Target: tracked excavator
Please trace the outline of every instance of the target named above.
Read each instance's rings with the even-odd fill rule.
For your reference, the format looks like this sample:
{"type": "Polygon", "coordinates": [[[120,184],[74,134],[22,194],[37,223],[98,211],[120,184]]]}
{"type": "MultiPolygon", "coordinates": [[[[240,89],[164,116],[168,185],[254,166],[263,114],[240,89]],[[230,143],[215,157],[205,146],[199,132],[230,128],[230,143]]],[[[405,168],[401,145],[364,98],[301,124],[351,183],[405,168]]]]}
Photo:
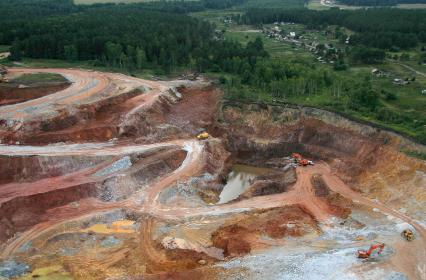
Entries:
{"type": "Polygon", "coordinates": [[[366,259],[370,258],[371,254],[376,250],[380,250],[378,252],[378,254],[381,254],[384,249],[385,245],[384,243],[377,243],[372,245],[371,245],[369,249],[367,250],[358,250],[358,258],[366,259]]]}
{"type": "Polygon", "coordinates": [[[315,165],[314,164],[314,162],[306,159],[301,156],[301,155],[297,153],[293,153],[291,156],[295,162],[296,163],[301,166],[315,165]]]}

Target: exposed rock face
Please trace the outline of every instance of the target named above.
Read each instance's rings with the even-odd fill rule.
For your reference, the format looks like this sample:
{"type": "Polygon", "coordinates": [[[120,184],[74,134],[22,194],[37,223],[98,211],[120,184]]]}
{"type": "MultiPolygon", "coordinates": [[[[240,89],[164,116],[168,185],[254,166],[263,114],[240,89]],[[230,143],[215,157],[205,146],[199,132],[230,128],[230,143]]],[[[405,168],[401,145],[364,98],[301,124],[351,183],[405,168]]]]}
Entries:
{"type": "Polygon", "coordinates": [[[394,133],[346,119],[333,113],[317,109],[300,107],[301,108],[251,105],[243,105],[238,106],[223,106],[221,117],[223,128],[223,132],[227,140],[227,148],[240,159],[246,159],[253,163],[270,164],[274,165],[272,158],[282,158],[294,152],[298,152],[309,158],[328,161],[341,177],[355,189],[368,195],[372,198],[379,198],[384,203],[390,203],[395,207],[405,209],[420,220],[424,219],[415,209],[411,200],[414,196],[418,203],[426,204],[426,189],[421,187],[426,185],[426,162],[406,156],[398,150],[402,148],[425,152],[426,148],[394,133]]]}
{"type": "Polygon", "coordinates": [[[255,178],[252,184],[249,189],[239,196],[239,199],[245,199],[257,196],[271,195],[272,194],[287,192],[296,181],[297,177],[295,170],[292,168],[283,173],[279,172],[275,174],[268,174],[259,176],[255,178]]]}

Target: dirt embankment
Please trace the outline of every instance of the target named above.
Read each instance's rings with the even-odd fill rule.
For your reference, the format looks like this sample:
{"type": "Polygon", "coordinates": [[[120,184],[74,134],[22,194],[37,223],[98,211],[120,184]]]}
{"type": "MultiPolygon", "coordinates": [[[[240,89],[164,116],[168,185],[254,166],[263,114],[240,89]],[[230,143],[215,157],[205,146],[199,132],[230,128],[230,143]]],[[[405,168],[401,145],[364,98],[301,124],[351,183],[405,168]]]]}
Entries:
{"type": "Polygon", "coordinates": [[[328,204],[330,208],[330,212],[334,215],[338,217],[346,219],[351,213],[351,207],[353,204],[351,200],[344,197],[340,194],[331,190],[325,182],[321,175],[315,173],[311,178],[311,183],[314,189],[315,194],[318,198],[324,201],[328,204]]]}
{"type": "Polygon", "coordinates": [[[65,89],[70,86],[70,83],[65,82],[61,83],[52,83],[34,86],[26,87],[21,87],[15,84],[0,84],[0,106],[10,105],[19,103],[49,95],[65,89]]]}

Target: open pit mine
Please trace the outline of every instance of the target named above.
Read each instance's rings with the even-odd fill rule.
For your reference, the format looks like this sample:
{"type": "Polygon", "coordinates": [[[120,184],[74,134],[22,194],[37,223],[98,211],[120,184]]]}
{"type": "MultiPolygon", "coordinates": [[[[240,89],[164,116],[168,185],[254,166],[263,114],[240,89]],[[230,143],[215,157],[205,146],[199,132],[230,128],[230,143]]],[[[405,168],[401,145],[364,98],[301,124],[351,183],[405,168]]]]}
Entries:
{"type": "Polygon", "coordinates": [[[337,114],[312,108],[286,105],[237,103],[224,100],[221,91],[207,80],[149,81],[118,74],[70,69],[44,69],[10,68],[5,76],[10,81],[23,74],[54,73],[62,75],[67,82],[24,87],[12,82],[0,84],[0,279],[270,279],[426,279],[426,162],[406,155],[403,151],[426,152],[425,147],[392,132],[344,118],[337,114]]]}

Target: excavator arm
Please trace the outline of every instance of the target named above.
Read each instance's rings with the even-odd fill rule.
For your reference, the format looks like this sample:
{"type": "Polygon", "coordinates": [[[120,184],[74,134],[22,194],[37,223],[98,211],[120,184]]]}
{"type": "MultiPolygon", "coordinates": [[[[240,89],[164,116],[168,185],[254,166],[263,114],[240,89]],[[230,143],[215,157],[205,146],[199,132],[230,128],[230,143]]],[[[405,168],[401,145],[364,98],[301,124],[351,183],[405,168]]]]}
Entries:
{"type": "Polygon", "coordinates": [[[358,250],[358,257],[361,258],[365,259],[369,258],[374,251],[378,249],[378,254],[380,254],[383,252],[385,245],[384,243],[377,243],[379,244],[374,244],[370,246],[370,247],[367,251],[363,250],[358,250]]]}

